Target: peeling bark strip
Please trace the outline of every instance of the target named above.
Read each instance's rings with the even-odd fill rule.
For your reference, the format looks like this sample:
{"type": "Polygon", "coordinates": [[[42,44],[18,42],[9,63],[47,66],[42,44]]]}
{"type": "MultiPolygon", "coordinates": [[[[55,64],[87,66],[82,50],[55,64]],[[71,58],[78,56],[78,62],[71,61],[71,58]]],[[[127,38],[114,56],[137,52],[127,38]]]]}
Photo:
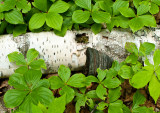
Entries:
{"type": "Polygon", "coordinates": [[[10,76],[17,67],[13,64],[10,63],[7,57],[8,54],[15,51],[22,52],[25,56],[27,51],[27,50],[31,48],[34,48],[39,51],[40,54],[39,58],[43,58],[45,61],[47,65],[47,71],[43,70],[43,73],[47,74],[49,73],[53,73],[57,72],[59,65],[63,64],[70,67],[72,71],[73,69],[74,71],[78,70],[81,70],[83,66],[85,66],[86,61],[86,57],[85,52],[88,46],[89,47],[94,48],[107,54],[107,55],[115,60],[122,61],[126,56],[125,50],[124,47],[126,42],[134,42],[139,47],[140,43],[143,42],[150,42],[155,44],[158,49],[160,45],[159,41],[160,39],[160,28],[155,28],[157,29],[144,29],[134,34],[130,32],[132,31],[121,29],[115,29],[111,32],[107,31],[103,31],[99,34],[95,35],[90,31],[68,31],[64,37],[61,37],[57,36],[52,32],[31,33],[27,33],[21,36],[19,36],[15,38],[14,39],[12,35],[4,35],[0,36],[0,77],[6,77],[10,76]],[[86,35],[89,39],[88,38],[88,43],[80,43],[76,42],[76,36],[79,36],[79,34],[86,34],[86,35]]]}

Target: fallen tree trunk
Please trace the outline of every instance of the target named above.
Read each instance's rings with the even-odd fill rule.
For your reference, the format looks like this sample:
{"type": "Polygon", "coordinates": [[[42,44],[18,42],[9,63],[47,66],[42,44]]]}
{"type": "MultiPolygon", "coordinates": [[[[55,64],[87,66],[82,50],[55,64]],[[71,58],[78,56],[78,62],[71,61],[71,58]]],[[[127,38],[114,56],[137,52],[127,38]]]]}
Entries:
{"type": "Polygon", "coordinates": [[[129,30],[119,29],[115,29],[111,32],[103,30],[102,32],[96,35],[94,35],[91,31],[87,30],[83,31],[68,31],[64,37],[61,37],[57,36],[52,32],[31,33],[27,33],[23,35],[13,38],[13,35],[4,35],[0,36],[0,77],[7,77],[11,75],[17,67],[16,68],[15,64],[10,63],[7,57],[8,54],[15,51],[22,52],[25,56],[27,51],[27,50],[31,48],[34,48],[39,51],[40,55],[39,58],[43,58],[45,61],[47,65],[47,70],[43,70],[43,73],[46,74],[53,73],[57,72],[59,65],[63,64],[64,65],[69,66],[73,71],[80,70],[85,66],[86,62],[86,56],[85,52],[88,47],[94,48],[105,53],[109,56],[115,60],[122,61],[123,61],[126,56],[126,53],[124,47],[126,42],[134,42],[139,47],[140,43],[143,42],[149,42],[154,43],[158,48],[159,46],[160,32],[160,28],[150,29],[146,29],[146,28],[140,31],[139,31],[134,34],[129,30]],[[86,43],[80,43],[82,42],[77,39],[79,37],[83,39],[85,37],[87,41],[84,42],[86,43]]]}

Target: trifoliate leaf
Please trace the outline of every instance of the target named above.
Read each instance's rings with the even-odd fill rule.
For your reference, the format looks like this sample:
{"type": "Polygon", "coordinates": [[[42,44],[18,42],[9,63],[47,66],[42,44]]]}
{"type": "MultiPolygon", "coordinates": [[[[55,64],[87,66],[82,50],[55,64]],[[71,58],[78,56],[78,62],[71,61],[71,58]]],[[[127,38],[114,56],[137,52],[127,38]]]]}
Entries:
{"type": "Polygon", "coordinates": [[[129,21],[129,25],[132,31],[134,32],[138,30],[139,30],[144,27],[144,24],[142,20],[140,19],[142,18],[136,17],[134,18],[129,21]],[[138,24],[137,25],[137,23],[138,23],[138,24]]]}

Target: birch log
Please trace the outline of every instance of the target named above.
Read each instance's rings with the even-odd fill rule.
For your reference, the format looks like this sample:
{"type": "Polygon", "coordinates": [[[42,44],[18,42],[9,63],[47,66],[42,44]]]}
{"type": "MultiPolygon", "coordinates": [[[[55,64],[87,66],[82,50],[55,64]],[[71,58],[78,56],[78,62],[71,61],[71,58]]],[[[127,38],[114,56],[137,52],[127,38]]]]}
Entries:
{"type": "MultiPolygon", "coordinates": [[[[43,70],[43,73],[46,74],[53,73],[57,72],[59,65],[63,64],[64,65],[68,66],[74,71],[83,69],[82,68],[86,62],[86,57],[85,53],[87,48],[89,47],[94,48],[100,51],[104,52],[109,56],[115,60],[122,61],[124,60],[126,56],[126,52],[124,48],[126,42],[134,42],[139,47],[141,42],[150,42],[155,44],[158,49],[160,45],[160,27],[158,27],[153,29],[149,29],[145,28],[133,34],[130,30],[126,29],[115,29],[110,32],[106,30],[104,30],[100,33],[96,35],[89,30],[77,31],[67,31],[66,35],[63,37],[56,36],[53,32],[28,33],[25,34],[14,38],[13,39],[13,35],[4,35],[0,36],[0,77],[7,77],[11,75],[14,71],[17,68],[15,64],[9,62],[7,55],[12,52],[16,51],[21,52],[25,55],[26,55],[27,50],[31,48],[34,48],[39,51],[40,54],[39,57],[44,59],[47,65],[47,70],[43,70]],[[89,38],[88,43],[84,44],[85,43],[77,43],[75,40],[77,35],[79,34],[83,34],[85,33],[88,38],[89,38]]],[[[153,56],[150,56],[150,61],[152,57],[153,56]]]]}

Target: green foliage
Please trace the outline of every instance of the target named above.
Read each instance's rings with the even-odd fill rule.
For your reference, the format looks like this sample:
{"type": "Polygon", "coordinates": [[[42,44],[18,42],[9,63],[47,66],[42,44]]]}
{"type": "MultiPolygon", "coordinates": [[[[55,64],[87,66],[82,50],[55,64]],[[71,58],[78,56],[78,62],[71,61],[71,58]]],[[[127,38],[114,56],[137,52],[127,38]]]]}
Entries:
{"type": "Polygon", "coordinates": [[[141,90],[137,90],[133,96],[133,101],[132,105],[131,110],[120,100],[121,94],[121,84],[128,78],[130,85],[137,89],[139,89],[148,86],[149,91],[150,95],[156,103],[160,95],[160,62],[159,58],[160,54],[160,50],[158,49],[155,50],[155,45],[147,42],[140,44],[139,50],[133,42],[127,42],[125,46],[126,50],[131,54],[126,58],[126,60],[120,63],[114,61],[111,68],[107,70],[101,70],[99,67],[97,70],[97,76],[91,76],[93,75],[85,76],[84,74],[78,73],[71,75],[71,71],[67,66],[61,65],[58,70],[58,76],[53,76],[48,79],[41,79],[42,75],[41,68],[46,69],[45,63],[43,59],[37,59],[39,53],[35,49],[31,49],[27,51],[26,59],[21,53],[15,52],[9,54],[8,57],[10,62],[14,62],[21,67],[16,69],[14,74],[11,75],[8,82],[14,89],[9,90],[5,93],[4,97],[4,101],[7,108],[19,108],[13,113],[63,113],[67,104],[74,101],[75,105],[75,109],[76,113],[80,112],[82,107],[88,106],[89,110],[96,113],[104,113],[104,111],[110,113],[154,113],[153,109],[145,107],[144,104],[146,100],[145,96],[141,94],[141,90]],[[150,63],[147,57],[154,50],[153,59],[154,64],[150,63]],[[58,94],[58,98],[53,96],[52,89],[53,91],[57,90],[59,95],[58,94]],[[87,88],[92,86],[95,85],[94,89],[87,88]],[[141,60],[142,56],[144,60],[144,65],[141,60]]]}
{"type": "Polygon", "coordinates": [[[146,1],[142,0],[135,0],[131,1],[121,0],[32,0],[34,1],[26,0],[0,0],[0,28],[3,27],[3,29],[0,34],[13,33],[14,37],[26,33],[28,29],[33,32],[38,31],[38,32],[43,31],[49,31],[53,30],[56,34],[60,36],[64,36],[67,30],[75,29],[77,30],[86,28],[90,28],[96,34],[100,32],[103,28],[102,25],[107,25],[107,29],[111,31],[113,27],[130,28],[134,32],[135,32],[141,29],[145,26],[150,27],[156,27],[156,21],[153,15],[159,13],[159,7],[160,5],[159,0],[150,0],[146,1]],[[7,22],[8,26],[18,25],[15,30],[12,26],[10,31],[7,30],[10,28],[4,27],[3,22],[7,22]],[[66,18],[70,18],[67,24],[71,23],[70,25],[66,25],[66,18]],[[49,28],[50,29],[46,29],[46,27],[49,28]]]}

